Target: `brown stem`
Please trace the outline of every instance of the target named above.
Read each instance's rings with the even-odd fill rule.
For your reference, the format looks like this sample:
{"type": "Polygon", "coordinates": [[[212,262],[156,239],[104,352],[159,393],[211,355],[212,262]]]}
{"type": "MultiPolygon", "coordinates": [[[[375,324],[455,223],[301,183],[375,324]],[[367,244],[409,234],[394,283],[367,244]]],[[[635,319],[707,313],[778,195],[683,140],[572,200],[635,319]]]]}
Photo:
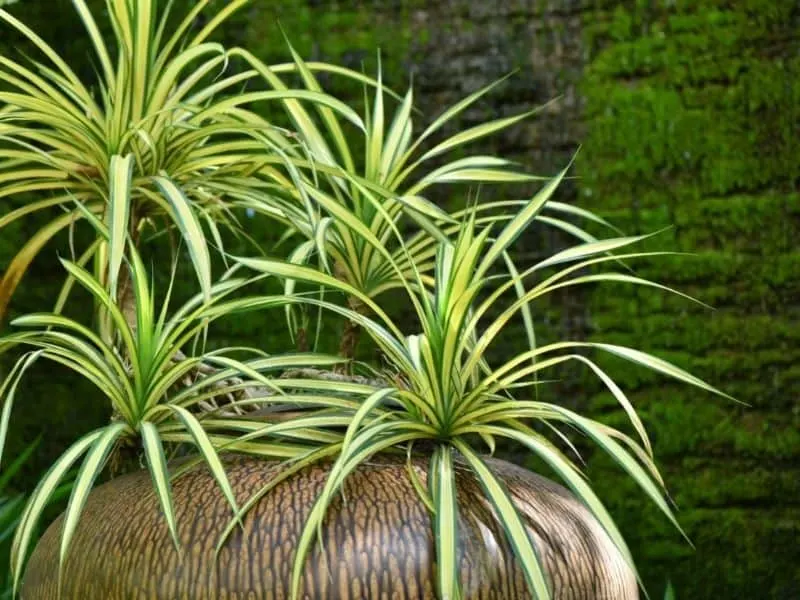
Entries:
{"type": "MultiPolygon", "coordinates": [[[[117,286],[117,301],[123,315],[134,336],[136,335],[137,327],[137,319],[135,295],[133,283],[130,271],[127,265],[123,262],[119,272],[117,286]]],[[[131,214],[130,221],[130,234],[133,246],[138,250],[140,237],[139,224],[139,219],[133,214],[131,214]]]]}
{"type": "Polygon", "coordinates": [[[353,321],[348,320],[345,325],[339,347],[338,354],[343,358],[347,360],[353,360],[360,336],[360,326],[353,321]]]}
{"type": "MultiPolygon", "coordinates": [[[[338,354],[347,361],[335,369],[336,372],[349,372],[350,366],[350,362],[354,359],[359,340],[360,340],[361,326],[352,320],[348,320],[345,325],[339,347],[338,354]]],[[[365,315],[367,311],[366,305],[356,298],[352,296],[348,298],[348,307],[359,315],[365,315]]]]}
{"type": "Polygon", "coordinates": [[[298,352],[308,352],[308,346],[307,333],[305,327],[299,327],[296,332],[296,346],[298,352]]]}
{"type": "Polygon", "coordinates": [[[135,295],[129,270],[125,264],[120,270],[117,291],[117,297],[118,305],[134,337],[137,331],[137,317],[135,295]]]}

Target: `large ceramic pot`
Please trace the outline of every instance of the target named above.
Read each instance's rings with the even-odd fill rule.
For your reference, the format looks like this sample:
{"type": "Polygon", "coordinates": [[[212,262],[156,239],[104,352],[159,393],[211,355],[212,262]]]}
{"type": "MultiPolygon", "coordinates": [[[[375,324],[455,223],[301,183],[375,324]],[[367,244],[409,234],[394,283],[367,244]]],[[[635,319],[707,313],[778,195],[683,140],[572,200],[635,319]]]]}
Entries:
{"type": "MultiPolygon", "coordinates": [[[[328,473],[328,464],[307,469],[279,485],[253,508],[214,562],[214,550],[220,533],[230,520],[231,511],[208,472],[200,467],[175,480],[173,487],[183,558],[176,552],[147,473],[141,472],[120,477],[97,488],[90,496],[73,541],[64,571],[61,600],[288,599],[297,537],[328,473]]],[[[361,466],[347,481],[343,493],[332,504],[323,528],[323,539],[306,563],[302,597],[308,599],[435,599],[435,550],[430,516],[416,493],[405,466],[405,458],[386,457],[361,466]]],[[[625,600],[638,598],[636,581],[617,549],[586,508],[561,486],[502,460],[489,460],[490,468],[506,483],[526,521],[545,564],[555,600],[625,600]]],[[[457,473],[460,503],[461,572],[465,599],[530,599],[520,567],[512,554],[475,479],[464,469],[457,473]]],[[[23,583],[21,600],[57,600],[59,538],[62,521],[61,516],[46,532],[31,557],[23,583]]],[[[278,472],[276,463],[236,456],[225,464],[233,487],[242,501],[278,472]]],[[[427,460],[414,462],[421,480],[426,481],[427,460]]]]}

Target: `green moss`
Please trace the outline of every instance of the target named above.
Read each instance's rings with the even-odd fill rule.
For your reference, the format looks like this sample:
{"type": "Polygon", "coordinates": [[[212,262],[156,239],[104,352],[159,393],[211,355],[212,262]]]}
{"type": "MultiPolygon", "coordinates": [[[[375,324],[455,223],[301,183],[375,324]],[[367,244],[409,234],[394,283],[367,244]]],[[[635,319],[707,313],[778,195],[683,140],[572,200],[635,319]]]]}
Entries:
{"type": "MultiPolygon", "coordinates": [[[[614,360],[603,360],[642,412],[672,494],[680,508],[679,518],[698,548],[688,552],[658,513],[642,506],[633,487],[598,454],[591,461],[600,474],[592,479],[620,517],[646,581],[660,584],[669,576],[682,598],[785,598],[800,595],[797,537],[800,515],[792,501],[798,494],[798,470],[789,467],[800,455],[800,328],[798,324],[800,211],[797,124],[800,101],[800,42],[794,34],[800,15],[793,4],[755,0],[734,4],[720,0],[677,0],[673,2],[600,3],[586,16],[585,38],[589,59],[581,88],[586,98],[587,139],[581,156],[582,200],[631,234],[672,228],[642,245],[647,248],[697,253],[632,263],[638,275],[660,281],[715,306],[715,312],[656,291],[617,286],[590,291],[590,338],[642,348],[689,369],[751,406],[745,407],[683,387],[614,360]]],[[[589,400],[591,411],[610,423],[624,427],[625,418],[612,397],[587,380],[586,387],[598,390],[589,400]]]]}
{"type": "Polygon", "coordinates": [[[424,39],[429,33],[423,28],[409,25],[415,2],[405,2],[399,6],[384,10],[366,10],[357,4],[322,10],[310,3],[287,0],[279,0],[258,5],[247,24],[245,44],[256,56],[269,61],[285,61],[290,58],[281,34],[281,29],[303,57],[328,61],[361,71],[363,63],[374,72],[379,49],[385,77],[394,85],[402,87],[408,80],[408,74],[404,72],[404,63],[412,39],[424,39]]]}
{"type": "Polygon", "coordinates": [[[730,459],[730,464],[707,458],[686,458],[674,469],[669,473],[674,500],[678,506],[694,506],[700,508],[724,508],[732,506],[746,506],[757,507],[768,506],[772,503],[775,493],[787,497],[800,497],[800,469],[792,466],[782,470],[770,469],[753,460],[738,460],[730,459]],[[720,485],[720,481],[725,481],[724,485],[720,485]]]}

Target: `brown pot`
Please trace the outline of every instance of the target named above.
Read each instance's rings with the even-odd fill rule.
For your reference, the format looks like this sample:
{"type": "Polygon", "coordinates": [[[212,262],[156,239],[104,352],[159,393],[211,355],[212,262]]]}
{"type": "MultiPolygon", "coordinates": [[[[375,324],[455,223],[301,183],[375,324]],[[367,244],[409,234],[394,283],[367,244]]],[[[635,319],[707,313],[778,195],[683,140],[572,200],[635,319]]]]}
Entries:
{"type": "MultiPolygon", "coordinates": [[[[322,463],[284,481],[256,504],[214,562],[214,550],[219,535],[230,519],[232,512],[206,469],[196,468],[172,483],[183,557],[179,557],[163,518],[148,472],[139,472],[118,478],[92,491],[74,537],[64,571],[61,600],[288,599],[296,542],[314,501],[323,485],[330,466],[322,463]]],[[[360,467],[349,479],[331,506],[323,528],[323,538],[306,562],[302,597],[308,599],[435,599],[435,550],[430,516],[417,495],[405,467],[405,458],[382,457],[360,467]]],[[[488,465],[506,483],[526,521],[549,575],[554,600],[637,600],[637,582],[610,539],[586,508],[561,486],[505,461],[491,459],[488,465]]],[[[465,599],[529,599],[522,573],[474,477],[460,468],[456,475],[459,490],[461,574],[465,599]]],[[[48,528],[29,561],[22,589],[22,600],[57,600],[58,554],[62,516],[48,528]]],[[[228,475],[241,503],[278,471],[277,463],[235,456],[226,463],[228,475]]],[[[422,482],[426,480],[427,461],[420,459],[414,463],[422,482]]]]}

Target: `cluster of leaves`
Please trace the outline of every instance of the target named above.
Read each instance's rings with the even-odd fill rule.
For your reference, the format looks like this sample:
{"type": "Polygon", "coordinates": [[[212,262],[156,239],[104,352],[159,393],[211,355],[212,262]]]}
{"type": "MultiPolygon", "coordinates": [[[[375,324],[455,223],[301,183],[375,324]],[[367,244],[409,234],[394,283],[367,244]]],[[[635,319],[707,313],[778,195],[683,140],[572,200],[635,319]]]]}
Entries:
{"type": "MultiPolygon", "coordinates": [[[[279,149],[291,145],[280,130],[241,105],[294,97],[319,103],[340,111],[360,125],[354,111],[330,96],[306,90],[294,90],[235,93],[258,72],[226,73],[231,54],[221,45],[207,40],[219,25],[248,0],[233,0],[196,33],[192,25],[210,0],[200,0],[175,28],[169,27],[169,5],[157,21],[155,0],[132,3],[124,0],[107,0],[107,10],[115,37],[117,54],[114,58],[84,0],[74,2],[94,48],[100,69],[98,98],[46,42],[9,13],[0,8],[0,20],[23,35],[50,63],[32,62],[31,66],[0,56],[0,80],[6,88],[0,92],[0,199],[27,194],[36,198],[0,218],[0,229],[33,213],[57,209],[63,213],[33,234],[7,267],[0,285],[0,317],[4,314],[12,294],[31,261],[52,237],[79,220],[102,214],[114,239],[138,238],[150,227],[158,234],[176,228],[187,245],[201,285],[207,293],[211,283],[209,245],[204,243],[203,224],[212,234],[213,245],[223,247],[221,229],[239,233],[242,229],[230,206],[234,201],[267,195],[255,174],[283,156],[279,149]]],[[[96,273],[115,296],[124,246],[95,244],[86,249],[79,262],[84,263],[94,257],[96,273]]]]}
{"type": "MultiPolygon", "coordinates": [[[[0,477],[0,600],[13,600],[13,581],[9,570],[12,539],[16,528],[20,522],[25,505],[25,495],[21,493],[13,493],[9,490],[11,481],[15,478],[37,448],[39,444],[38,438],[29,445],[4,468],[0,477]]],[[[57,501],[68,495],[71,488],[72,472],[65,477],[67,481],[54,492],[52,500],[57,501]]]]}
{"type": "Polygon", "coordinates": [[[611,282],[666,288],[628,273],[596,270],[653,253],[617,252],[642,239],[629,236],[598,240],[566,217],[606,223],[591,213],[551,199],[565,173],[549,179],[532,199],[486,203],[449,214],[424,196],[432,184],[537,181],[504,159],[490,156],[460,157],[428,170],[426,164],[472,141],[514,125],[529,114],[483,123],[423,149],[423,144],[497,84],[490,85],[449,108],[414,140],[412,90],[400,97],[385,89],[379,72],[376,80],[333,65],[306,62],[290,47],[292,63],[268,66],[242,48],[227,49],[205,40],[244,0],[232,1],[194,35],[191,24],[209,0],[201,0],[167,39],[167,13],[156,19],[155,1],[106,0],[118,50],[114,61],[84,0],[74,0],[95,49],[100,68],[99,101],[46,43],[1,8],[0,18],[27,36],[51,63],[28,67],[0,56],[0,80],[15,91],[0,91],[0,198],[33,193],[36,199],[0,218],[0,228],[37,211],[61,208],[67,211],[35,234],[11,262],[0,285],[0,314],[30,261],[55,234],[79,220],[91,224],[94,240],[77,259],[61,261],[68,275],[54,312],[21,316],[10,324],[21,329],[0,338],[0,353],[28,347],[0,389],[0,462],[18,382],[36,360],[47,359],[68,367],[96,385],[113,410],[111,422],[76,441],[45,474],[22,513],[12,549],[14,583],[18,583],[43,510],[69,471],[79,464],[65,516],[60,555],[62,566],[88,495],[116,448],[141,448],[173,539],[178,544],[169,459],[175,448],[190,447],[211,472],[234,512],[229,532],[253,504],[279,482],[318,460],[332,460],[331,473],[300,538],[292,580],[296,597],[306,558],[329,504],[348,474],[376,452],[416,452],[423,443],[433,445],[427,488],[414,478],[419,496],[431,510],[436,530],[438,587],[442,597],[459,598],[455,466],[460,462],[475,473],[522,563],[534,596],[550,597],[538,555],[513,502],[481,456],[500,439],[510,440],[544,459],[588,507],[629,560],[624,540],[577,466],[546,434],[568,443],[567,430],[578,430],[607,451],[674,523],[644,427],[622,389],[585,353],[599,350],[712,392],[713,387],[656,357],[616,345],[567,342],[537,345],[530,304],[566,286],[611,282]],[[291,376],[292,369],[330,369],[351,357],[313,352],[268,353],[261,349],[235,347],[204,351],[204,341],[216,319],[269,308],[286,311],[292,332],[307,309],[330,312],[366,332],[398,376],[378,382],[346,382],[291,376]],[[541,372],[569,361],[580,361],[599,377],[627,414],[637,439],[536,396],[541,372]],[[196,294],[171,313],[171,287],[159,298],[138,249],[149,226],[159,233],[176,230],[190,257],[200,285],[196,294]],[[226,255],[221,228],[244,235],[235,216],[245,209],[271,219],[296,243],[284,258],[226,255]],[[281,474],[239,507],[219,455],[236,451],[286,461],[281,474]],[[520,271],[509,256],[514,241],[534,224],[557,228],[575,237],[579,243],[520,271]],[[206,400],[247,388],[260,393],[231,401],[232,408],[256,407],[294,411],[294,418],[269,421],[204,409],[206,400]],[[509,322],[520,316],[531,349],[503,364],[492,365],[488,354],[509,322]],[[363,116],[321,88],[318,71],[361,82],[369,99],[363,116]],[[90,326],[60,314],[75,285],[89,293],[98,309],[98,320],[90,326]],[[415,315],[410,327],[393,321],[377,299],[389,289],[404,294],[415,315]],[[294,130],[280,129],[244,105],[273,101],[283,107],[294,130]],[[248,295],[249,286],[268,277],[280,281],[283,294],[248,295]],[[215,279],[210,247],[217,247],[230,268],[215,279]],[[244,72],[229,74],[224,69],[234,56],[248,66],[244,72]],[[257,82],[269,89],[232,94],[244,82],[257,82]],[[392,97],[399,101],[390,123],[385,114],[392,97]],[[299,89],[285,83],[285,73],[300,79],[299,89]]]}
{"type": "Polygon", "coordinates": [[[20,494],[10,495],[7,490],[10,479],[15,476],[35,446],[32,445],[24,452],[17,457],[13,463],[3,470],[0,480],[0,600],[11,600],[13,590],[10,575],[7,570],[10,552],[10,541],[16,527],[19,522],[24,504],[24,497],[20,494]]]}
{"type": "MultiPolygon", "coordinates": [[[[405,448],[410,458],[417,442],[433,443],[427,490],[417,483],[417,490],[434,516],[438,558],[438,585],[442,597],[460,598],[457,571],[458,526],[454,472],[457,460],[472,470],[482,486],[523,565],[531,589],[537,599],[550,597],[536,551],[513,501],[481,457],[482,451],[494,452],[497,437],[507,439],[543,459],[582,500],[630,561],[630,556],[616,526],[574,462],[541,432],[543,427],[563,440],[563,430],[571,428],[582,432],[609,454],[639,485],[673,523],[678,526],[666,501],[648,437],[632,404],[612,378],[580,350],[604,351],[643,367],[712,392],[721,393],[690,374],[658,358],[630,348],[608,344],[566,341],[535,347],[498,366],[490,365],[486,353],[522,307],[558,289],[587,283],[618,282],[668,289],[653,282],[617,271],[585,273],[589,268],[654,255],[642,252],[610,253],[640,241],[642,237],[621,237],[579,244],[557,253],[518,273],[496,275],[494,265],[548,202],[564,173],[552,180],[492,235],[493,227],[477,227],[475,210],[461,223],[456,240],[438,244],[430,287],[415,273],[416,281],[401,279],[404,292],[413,307],[421,333],[406,334],[373,300],[352,286],[316,270],[270,259],[240,258],[238,262],[263,273],[321,285],[356,297],[375,314],[372,319],[334,303],[306,298],[301,301],[326,308],[360,324],[391,363],[399,382],[375,390],[352,415],[331,403],[326,414],[347,416],[348,426],[343,439],[327,445],[324,455],[336,456],[330,476],[308,520],[297,550],[301,558],[309,552],[328,506],[350,472],[375,453],[405,448]],[[560,406],[535,399],[539,373],[569,361],[582,362],[601,380],[623,408],[640,440],[560,406]],[[516,298],[503,308],[499,298],[512,292],[516,298]],[[538,274],[542,279],[528,290],[525,283],[538,274]],[[569,265],[544,277],[553,266],[569,265]]],[[[248,311],[260,308],[262,299],[244,299],[240,306],[248,311]]],[[[304,563],[296,562],[293,588],[298,591],[304,563]]],[[[325,430],[310,434],[309,439],[320,439],[325,430]]]]}

